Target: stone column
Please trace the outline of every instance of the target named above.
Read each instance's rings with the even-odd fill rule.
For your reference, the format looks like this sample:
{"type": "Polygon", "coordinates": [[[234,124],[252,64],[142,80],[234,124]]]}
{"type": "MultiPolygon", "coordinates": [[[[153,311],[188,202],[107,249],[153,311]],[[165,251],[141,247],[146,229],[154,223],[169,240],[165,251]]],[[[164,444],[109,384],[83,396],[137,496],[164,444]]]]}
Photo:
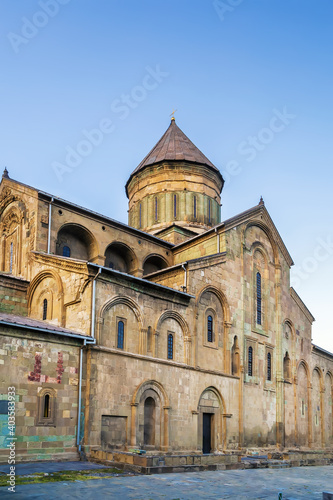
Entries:
{"type": "Polygon", "coordinates": [[[147,352],[147,329],[143,328],[140,329],[139,348],[139,354],[145,355],[147,352]]]}
{"type": "Polygon", "coordinates": [[[226,373],[231,373],[230,360],[230,350],[227,349],[229,338],[229,331],[233,323],[225,321],[224,324],[224,334],[223,345],[224,343],[223,350],[223,361],[224,365],[223,370],[226,373]]]}
{"type": "Polygon", "coordinates": [[[163,406],[164,416],[164,420],[163,439],[163,444],[161,447],[163,451],[168,451],[169,445],[169,411],[170,407],[168,406],[163,406]]]}
{"type": "Polygon", "coordinates": [[[136,445],[136,415],[138,403],[131,403],[131,431],[130,442],[131,446],[135,447],[136,445]]]}
{"type": "Polygon", "coordinates": [[[232,416],[232,414],[223,414],[223,418],[222,435],[222,446],[224,452],[227,448],[227,419],[231,418],[232,416]]]}
{"type": "Polygon", "coordinates": [[[185,363],[189,365],[191,364],[191,344],[192,340],[191,337],[187,336],[184,338],[185,348],[185,363]]]}
{"type": "Polygon", "coordinates": [[[158,357],[158,343],[159,331],[156,330],[154,333],[154,338],[153,342],[152,351],[153,352],[155,357],[158,357]]]}

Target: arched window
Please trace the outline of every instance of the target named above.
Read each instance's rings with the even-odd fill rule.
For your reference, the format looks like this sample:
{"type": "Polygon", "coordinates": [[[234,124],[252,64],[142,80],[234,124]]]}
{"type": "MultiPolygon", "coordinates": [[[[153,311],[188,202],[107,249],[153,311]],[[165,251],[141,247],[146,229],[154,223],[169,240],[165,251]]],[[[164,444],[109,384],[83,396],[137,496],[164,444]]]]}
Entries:
{"type": "Polygon", "coordinates": [[[269,351],[267,354],[267,380],[270,381],[271,381],[272,377],[271,376],[271,366],[272,368],[271,361],[271,354],[269,351]]]}
{"type": "Polygon", "coordinates": [[[248,376],[252,376],[253,374],[253,349],[251,345],[248,349],[248,376]]]}
{"type": "Polygon", "coordinates": [[[168,359],[173,359],[173,334],[168,334],[168,359]]]}
{"type": "Polygon", "coordinates": [[[150,325],[147,330],[147,351],[150,352],[152,351],[152,328],[150,325]]]}
{"type": "Polygon", "coordinates": [[[207,341],[209,342],[213,342],[213,319],[211,315],[210,314],[207,318],[207,341]]]}
{"type": "Polygon", "coordinates": [[[140,202],[139,209],[139,228],[143,227],[142,226],[142,205],[140,202]]]}
{"type": "Polygon", "coordinates": [[[261,274],[257,271],[256,278],[256,297],[257,301],[256,314],[256,321],[258,325],[262,325],[262,291],[261,278],[261,274]]]}
{"type": "Polygon", "coordinates": [[[209,198],[208,203],[208,222],[211,223],[211,201],[209,198]]]}
{"type": "Polygon", "coordinates": [[[197,198],[195,195],[193,198],[193,214],[194,218],[197,218],[197,198]]]}
{"type": "Polygon", "coordinates": [[[70,257],[71,251],[70,252],[70,247],[66,246],[63,247],[63,252],[62,252],[64,257],[70,257]]]}
{"type": "Polygon", "coordinates": [[[43,312],[42,316],[43,320],[46,320],[47,318],[47,311],[48,303],[46,297],[43,301],[43,312]]]}
{"type": "Polygon", "coordinates": [[[119,321],[118,323],[118,327],[117,344],[117,348],[122,349],[124,349],[124,323],[123,321],[119,321]]]}
{"type": "Polygon", "coordinates": [[[43,389],[39,392],[38,396],[37,415],[37,419],[36,426],[55,426],[55,404],[56,394],[54,390],[47,388],[48,389],[43,389]]]}
{"type": "Polygon", "coordinates": [[[158,219],[158,199],[159,198],[155,197],[155,220],[157,223],[158,219]]]}
{"type": "Polygon", "coordinates": [[[177,196],[178,195],[174,194],[174,215],[173,213],[175,220],[177,217],[177,196]]]}
{"type": "Polygon", "coordinates": [[[10,273],[12,273],[13,269],[13,242],[11,242],[10,247],[10,273]]]}
{"type": "Polygon", "coordinates": [[[50,416],[50,396],[49,394],[45,394],[44,399],[44,418],[49,418],[50,416]]]}

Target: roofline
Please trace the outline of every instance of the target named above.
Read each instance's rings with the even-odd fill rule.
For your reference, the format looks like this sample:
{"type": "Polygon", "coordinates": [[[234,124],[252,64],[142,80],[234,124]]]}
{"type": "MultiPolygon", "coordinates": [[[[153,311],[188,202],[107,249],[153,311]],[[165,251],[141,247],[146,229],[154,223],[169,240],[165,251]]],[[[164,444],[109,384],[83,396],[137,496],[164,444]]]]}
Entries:
{"type": "Polygon", "coordinates": [[[161,239],[148,233],[132,227],[126,224],[84,207],[73,203],[66,200],[53,195],[44,191],[23,183],[14,179],[8,178],[9,181],[13,182],[33,190],[37,192],[38,196],[45,197],[50,201],[53,200],[64,206],[72,207],[86,213],[86,214],[95,216],[106,222],[111,224],[117,227],[122,228],[137,235],[147,239],[155,242],[170,249],[173,248],[174,244],[161,239]]]}
{"type": "Polygon", "coordinates": [[[331,352],[324,349],[314,344],[312,344],[313,348],[318,351],[324,354],[329,356],[329,357],[333,358],[333,353],[331,353],[331,352]]]}
{"type": "Polygon", "coordinates": [[[30,325],[25,325],[19,324],[14,322],[4,321],[0,318],[0,324],[16,328],[26,329],[28,330],[41,332],[51,334],[69,337],[70,338],[76,338],[82,340],[82,341],[93,340],[92,337],[77,334],[73,334],[44,328],[34,327],[30,325]]]}
{"type": "Polygon", "coordinates": [[[290,294],[291,298],[295,301],[307,318],[311,324],[316,320],[305,304],[297,293],[293,287],[290,287],[290,294]]]}
{"type": "Polygon", "coordinates": [[[240,224],[246,221],[249,215],[252,215],[258,212],[264,211],[270,222],[278,239],[277,244],[285,258],[287,262],[290,267],[294,264],[293,260],[287,248],[284,243],[282,238],[275,225],[266,207],[262,204],[259,204],[237,215],[223,221],[209,229],[203,232],[176,245],[175,244],[174,250],[177,250],[183,246],[185,246],[189,243],[191,243],[197,239],[204,237],[212,232],[216,232],[216,230],[224,227],[226,231],[227,230],[232,227],[240,224]]]}
{"type": "MultiPolygon", "coordinates": [[[[186,293],[164,285],[159,284],[149,280],[131,275],[120,271],[95,264],[96,263],[87,262],[87,265],[93,266],[93,267],[102,269],[102,270],[112,274],[120,275],[132,281],[136,281],[151,286],[155,288],[163,289],[170,293],[174,293],[179,295],[188,299],[195,298],[195,296],[186,293]]],[[[168,267],[163,270],[169,269],[168,267]]],[[[100,275],[96,278],[99,279],[100,275]]]]}

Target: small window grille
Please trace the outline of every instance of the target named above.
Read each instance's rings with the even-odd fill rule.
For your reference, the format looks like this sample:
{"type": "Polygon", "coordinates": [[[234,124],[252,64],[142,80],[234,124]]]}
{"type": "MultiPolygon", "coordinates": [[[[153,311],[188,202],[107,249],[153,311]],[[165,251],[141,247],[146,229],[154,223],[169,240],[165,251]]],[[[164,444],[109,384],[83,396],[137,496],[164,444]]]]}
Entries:
{"type": "Polygon", "coordinates": [[[43,316],[42,314],[43,320],[45,320],[47,319],[47,313],[48,303],[46,297],[43,301],[43,316]]]}
{"type": "Polygon", "coordinates": [[[211,315],[209,315],[207,319],[207,338],[208,342],[213,342],[213,319],[211,315]]]}
{"type": "Polygon", "coordinates": [[[269,351],[267,354],[267,380],[270,381],[271,381],[271,354],[269,351]]]}
{"type": "Polygon", "coordinates": [[[256,321],[258,325],[262,325],[262,299],[261,280],[261,274],[257,271],[256,278],[256,291],[257,305],[256,312],[257,316],[256,321]]]}
{"type": "Polygon", "coordinates": [[[198,197],[194,196],[193,201],[193,212],[194,218],[197,218],[197,198],[198,197]]]}
{"type": "Polygon", "coordinates": [[[168,334],[168,359],[173,359],[173,336],[172,334],[168,334]]]}
{"type": "Polygon", "coordinates": [[[177,218],[177,196],[175,193],[174,198],[174,218],[177,218]]]}
{"type": "Polygon", "coordinates": [[[253,349],[251,345],[248,349],[248,375],[251,376],[253,375],[253,349]]]}
{"type": "Polygon", "coordinates": [[[118,329],[117,344],[117,348],[122,349],[124,349],[124,323],[123,321],[119,321],[118,324],[118,329]]]}
{"type": "Polygon", "coordinates": [[[66,257],[70,257],[71,253],[70,248],[71,247],[65,246],[63,248],[63,256],[66,257]]]}

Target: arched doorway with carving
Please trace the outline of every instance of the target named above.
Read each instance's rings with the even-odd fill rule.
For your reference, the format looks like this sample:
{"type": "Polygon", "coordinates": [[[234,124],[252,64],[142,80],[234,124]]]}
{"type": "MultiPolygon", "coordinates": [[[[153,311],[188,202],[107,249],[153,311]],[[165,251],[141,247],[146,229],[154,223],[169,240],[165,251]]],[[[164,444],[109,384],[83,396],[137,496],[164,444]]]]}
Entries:
{"type": "Polygon", "coordinates": [[[223,450],[225,448],[226,438],[226,430],[223,425],[223,415],[225,407],[222,396],[216,388],[212,387],[207,387],[200,396],[198,407],[198,435],[197,448],[205,454],[223,450]]]}
{"type": "Polygon", "coordinates": [[[162,385],[156,381],[152,380],[146,381],[137,388],[132,399],[131,434],[131,446],[138,446],[143,449],[150,450],[167,450],[169,445],[169,401],[165,391],[162,385]]]}

